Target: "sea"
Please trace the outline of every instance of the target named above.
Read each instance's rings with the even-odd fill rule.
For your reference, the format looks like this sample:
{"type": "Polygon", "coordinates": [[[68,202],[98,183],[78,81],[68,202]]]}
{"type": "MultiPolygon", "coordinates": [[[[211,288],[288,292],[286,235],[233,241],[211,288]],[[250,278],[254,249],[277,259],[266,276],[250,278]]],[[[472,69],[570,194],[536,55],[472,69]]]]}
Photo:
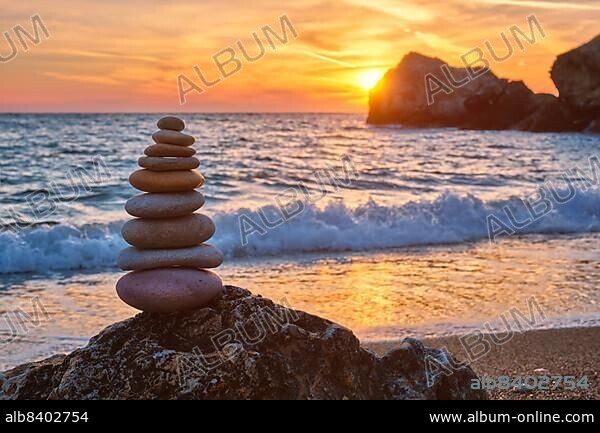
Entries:
{"type": "MultiPolygon", "coordinates": [[[[197,138],[196,146],[206,184],[203,191],[208,201],[202,211],[216,222],[217,232],[211,242],[223,251],[227,260],[219,271],[226,284],[239,286],[295,309],[304,310],[350,328],[364,343],[473,333],[599,325],[600,316],[600,135],[421,129],[367,125],[363,114],[184,114],[188,132],[197,138]]],[[[138,313],[118,299],[114,286],[123,273],[116,266],[117,255],[126,245],[119,232],[128,217],[123,204],[137,192],[127,183],[152,135],[160,114],[1,114],[0,127],[0,371],[81,347],[107,326],[138,313]]]]}

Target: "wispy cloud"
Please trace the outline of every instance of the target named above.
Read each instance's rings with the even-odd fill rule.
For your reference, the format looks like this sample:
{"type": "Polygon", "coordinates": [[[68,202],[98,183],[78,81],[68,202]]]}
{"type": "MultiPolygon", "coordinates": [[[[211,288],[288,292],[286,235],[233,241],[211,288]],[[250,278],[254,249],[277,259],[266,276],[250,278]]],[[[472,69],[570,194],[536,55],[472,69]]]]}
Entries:
{"type": "Polygon", "coordinates": [[[341,66],[349,68],[356,68],[357,66],[353,64],[342,61],[316,52],[305,49],[299,49],[298,52],[311,56],[317,59],[321,60],[341,66]]]}
{"type": "Polygon", "coordinates": [[[57,50],[50,50],[46,51],[46,54],[55,55],[73,56],[77,57],[100,58],[107,58],[131,60],[135,61],[152,62],[158,62],[161,60],[159,58],[148,56],[141,56],[133,54],[126,54],[111,52],[91,51],[70,49],[61,49],[57,50]]]}
{"type": "Polygon", "coordinates": [[[119,81],[109,77],[104,76],[82,75],[66,74],[55,72],[45,72],[44,75],[53,78],[60,80],[72,82],[84,83],[88,84],[107,85],[117,85],[121,84],[119,81]]]}
{"type": "Polygon", "coordinates": [[[415,36],[426,44],[432,49],[438,50],[442,49],[450,53],[457,54],[461,54],[468,51],[467,47],[458,45],[452,42],[451,40],[443,38],[442,36],[432,33],[419,32],[415,32],[415,36]]]}
{"type": "Polygon", "coordinates": [[[414,2],[408,2],[396,0],[370,0],[368,3],[363,0],[348,0],[350,3],[377,10],[401,19],[405,21],[429,21],[435,18],[436,14],[434,9],[419,5],[414,2]]]}
{"type": "Polygon", "coordinates": [[[531,8],[552,9],[557,9],[562,10],[566,9],[577,10],[596,10],[600,11],[600,4],[596,3],[578,2],[553,1],[545,0],[476,0],[477,2],[497,5],[514,6],[518,6],[531,8]]]}

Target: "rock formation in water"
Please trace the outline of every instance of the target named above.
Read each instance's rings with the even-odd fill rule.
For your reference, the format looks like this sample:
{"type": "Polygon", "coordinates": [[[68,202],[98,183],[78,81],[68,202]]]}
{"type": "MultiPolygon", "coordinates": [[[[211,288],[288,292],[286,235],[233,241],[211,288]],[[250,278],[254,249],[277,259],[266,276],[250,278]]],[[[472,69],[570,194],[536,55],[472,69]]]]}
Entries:
{"type": "Polygon", "coordinates": [[[406,339],[400,348],[380,357],[360,347],[359,341],[348,329],[306,313],[289,309],[239,288],[228,286],[223,294],[205,308],[181,313],[143,313],[129,320],[112,325],[91,340],[88,346],[65,356],[61,355],[39,362],[22,365],[0,375],[0,399],[74,399],[339,399],[486,399],[486,392],[471,389],[471,381],[477,377],[470,367],[457,364],[448,353],[425,347],[418,340],[406,339]]]}
{"type": "Polygon", "coordinates": [[[547,94],[535,94],[521,81],[512,81],[497,77],[492,71],[485,69],[453,68],[441,60],[414,53],[407,54],[395,69],[390,70],[371,92],[368,124],[401,124],[408,127],[454,127],[466,129],[495,130],[511,129],[538,132],[559,132],[576,131],[597,132],[600,125],[600,86],[600,35],[587,44],[558,57],[552,69],[552,77],[559,92],[559,97],[547,94]]]}
{"type": "Polygon", "coordinates": [[[600,133],[600,34],[587,44],[559,56],[552,67],[551,76],[559,91],[561,101],[565,104],[573,115],[577,124],[589,131],[600,133]]]}

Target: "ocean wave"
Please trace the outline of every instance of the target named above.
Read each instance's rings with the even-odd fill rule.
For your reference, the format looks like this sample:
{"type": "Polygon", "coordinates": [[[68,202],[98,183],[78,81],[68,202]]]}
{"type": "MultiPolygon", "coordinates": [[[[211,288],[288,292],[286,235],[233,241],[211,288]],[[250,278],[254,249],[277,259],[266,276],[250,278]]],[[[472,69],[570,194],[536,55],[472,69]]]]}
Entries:
{"type": "MultiPolygon", "coordinates": [[[[460,243],[487,239],[490,233],[489,216],[494,215],[496,233],[535,234],[587,233],[600,231],[600,192],[592,190],[585,192],[580,191],[568,203],[556,204],[548,214],[526,225],[520,224],[530,219],[530,212],[517,197],[495,201],[485,201],[475,196],[446,193],[431,201],[415,201],[396,206],[382,205],[371,201],[359,207],[351,208],[341,202],[332,202],[324,207],[306,204],[301,212],[283,222],[281,210],[274,206],[217,213],[213,215],[218,230],[211,242],[221,248],[227,257],[257,257],[314,252],[367,251],[411,246],[460,243]],[[510,218],[505,210],[510,209],[510,218]]],[[[114,266],[119,251],[126,246],[120,235],[121,221],[104,225],[90,225],[79,227],[64,225],[24,229],[19,232],[4,231],[0,233],[0,274],[62,270],[93,269],[114,266]]]]}
{"type": "Polygon", "coordinates": [[[33,272],[38,273],[60,270],[97,269],[114,266],[118,251],[126,246],[120,235],[120,223],[114,223],[105,225],[94,225],[79,227],[63,224],[51,226],[43,225],[32,228],[23,228],[19,231],[7,230],[0,233],[0,274],[21,273],[33,272]]]}

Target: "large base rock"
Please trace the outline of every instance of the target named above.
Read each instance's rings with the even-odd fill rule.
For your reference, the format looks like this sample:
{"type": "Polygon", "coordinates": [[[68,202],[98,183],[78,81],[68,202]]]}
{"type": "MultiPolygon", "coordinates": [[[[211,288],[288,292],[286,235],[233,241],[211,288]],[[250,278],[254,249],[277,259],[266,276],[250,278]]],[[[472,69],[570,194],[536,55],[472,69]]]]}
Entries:
{"type": "Polygon", "coordinates": [[[303,312],[294,311],[235,287],[227,287],[224,295],[208,308],[182,314],[141,314],[129,320],[112,325],[90,341],[89,345],[66,356],[57,356],[41,362],[23,365],[0,376],[0,399],[483,399],[487,394],[470,388],[471,380],[477,377],[469,367],[458,366],[446,352],[426,348],[416,340],[406,340],[400,349],[391,352],[383,358],[361,348],[358,340],[348,329],[303,312]]]}

